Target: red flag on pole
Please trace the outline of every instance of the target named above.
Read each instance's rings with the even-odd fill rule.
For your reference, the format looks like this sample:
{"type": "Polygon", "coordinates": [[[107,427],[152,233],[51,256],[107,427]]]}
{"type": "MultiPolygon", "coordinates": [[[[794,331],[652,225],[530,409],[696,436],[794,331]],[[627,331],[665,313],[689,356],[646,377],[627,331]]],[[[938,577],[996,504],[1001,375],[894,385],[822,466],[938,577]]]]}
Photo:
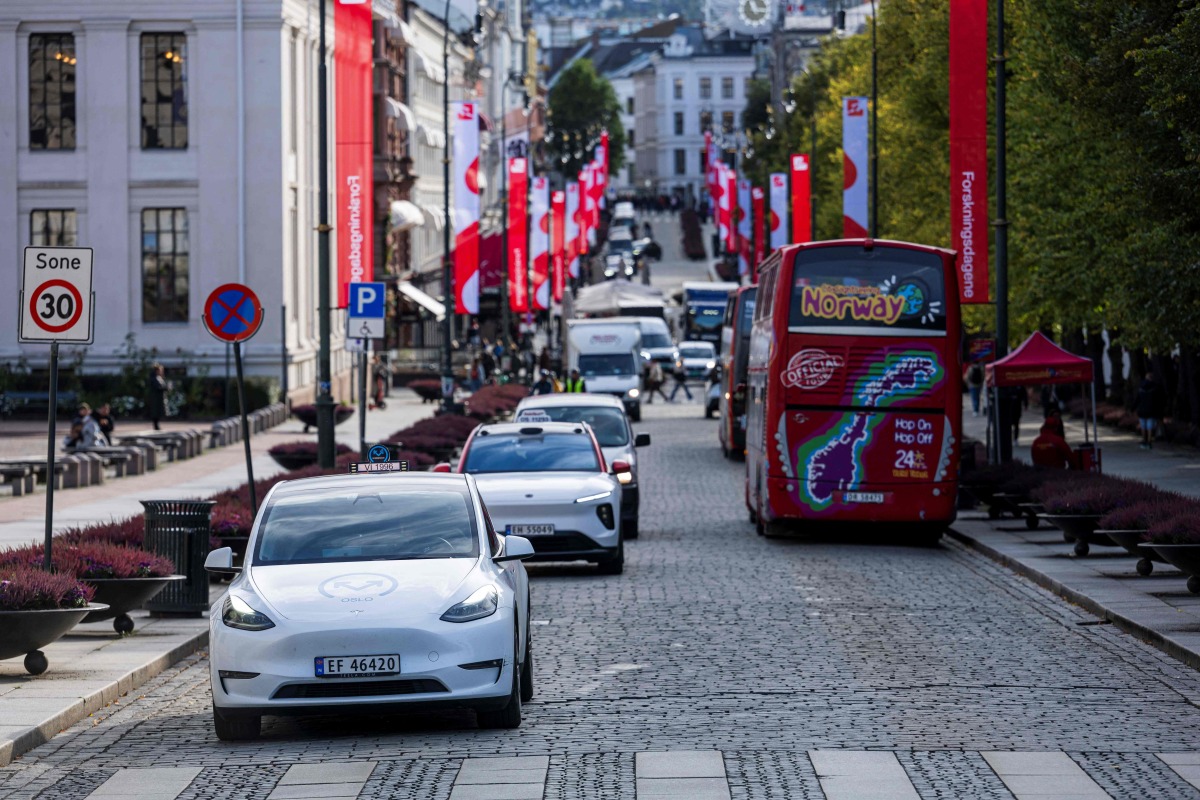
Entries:
{"type": "Polygon", "coordinates": [[[550,306],[549,235],[550,231],[549,210],[549,179],[543,176],[533,178],[531,189],[531,216],[530,249],[532,260],[532,275],[531,294],[534,310],[547,310],[550,306]]]}
{"type": "Polygon", "coordinates": [[[457,102],[452,104],[453,124],[453,189],[455,198],[453,220],[446,223],[453,225],[455,247],[454,268],[456,298],[455,313],[477,314],[479,310],[479,149],[479,122],[477,105],[472,102],[457,102]]]}
{"type": "Polygon", "coordinates": [[[811,174],[809,156],[806,152],[791,155],[791,175],[793,243],[803,243],[812,241],[813,235],[811,220],[811,174]]]}
{"type": "Polygon", "coordinates": [[[752,207],[753,253],[751,275],[751,283],[757,283],[758,267],[764,259],[764,244],[765,228],[764,224],[765,202],[764,190],[760,187],[752,187],[751,198],[752,207]]]}
{"type": "Polygon", "coordinates": [[[526,229],[527,195],[527,163],[525,158],[510,158],[508,162],[508,253],[509,295],[510,307],[513,311],[522,312],[529,310],[528,299],[526,256],[528,251],[526,229]]]}
{"type": "Polygon", "coordinates": [[[958,252],[959,286],[960,301],[964,304],[988,303],[989,299],[987,222],[988,218],[987,103],[987,0],[950,0],[949,73],[950,135],[950,194],[952,245],[958,252]]]}
{"type": "Polygon", "coordinates": [[[566,199],[564,191],[554,191],[551,196],[551,247],[552,291],[554,301],[561,302],[564,294],[566,269],[566,250],[565,246],[566,222],[566,199]]]}
{"type": "Polygon", "coordinates": [[[373,173],[372,146],[373,132],[371,90],[372,73],[371,30],[371,7],[339,4],[334,7],[334,27],[339,45],[335,54],[335,90],[337,185],[335,214],[337,233],[337,247],[335,271],[338,288],[339,306],[345,307],[348,300],[348,282],[373,281],[373,173]]]}

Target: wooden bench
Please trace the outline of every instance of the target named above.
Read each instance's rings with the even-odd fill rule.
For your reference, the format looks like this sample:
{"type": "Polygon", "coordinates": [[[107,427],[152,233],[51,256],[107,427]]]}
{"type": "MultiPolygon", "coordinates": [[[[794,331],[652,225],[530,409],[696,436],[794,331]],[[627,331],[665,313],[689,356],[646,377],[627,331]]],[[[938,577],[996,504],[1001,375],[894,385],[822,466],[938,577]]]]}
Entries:
{"type": "MultiPolygon", "coordinates": [[[[47,484],[47,463],[45,458],[31,457],[24,457],[13,459],[6,459],[0,466],[16,466],[30,468],[37,483],[47,484]]],[[[64,477],[69,471],[78,474],[79,466],[77,462],[68,462],[56,460],[53,473],[51,478],[55,489],[63,489],[64,477]]]]}
{"type": "Polygon", "coordinates": [[[164,439],[144,433],[133,435],[123,436],[118,439],[120,446],[139,446],[149,443],[159,450],[165,452],[168,462],[174,462],[176,458],[176,452],[179,446],[178,442],[173,439],[164,439]]]}
{"type": "Polygon", "coordinates": [[[26,493],[34,492],[35,480],[32,468],[27,465],[0,465],[0,478],[3,485],[11,487],[12,494],[19,497],[26,493]]]}

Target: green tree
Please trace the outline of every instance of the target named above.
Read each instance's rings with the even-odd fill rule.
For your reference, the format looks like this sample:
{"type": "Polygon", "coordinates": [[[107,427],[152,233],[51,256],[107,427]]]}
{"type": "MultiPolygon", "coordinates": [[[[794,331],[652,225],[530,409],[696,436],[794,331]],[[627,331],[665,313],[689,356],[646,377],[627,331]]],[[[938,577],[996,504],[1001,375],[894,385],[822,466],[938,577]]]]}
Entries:
{"type": "Polygon", "coordinates": [[[625,133],[620,118],[620,106],[610,81],[597,74],[591,60],[579,59],[563,71],[548,96],[548,131],[546,145],[555,167],[568,176],[573,176],[591,159],[594,145],[598,143],[601,131],[608,129],[610,169],[613,173],[624,165],[625,133]]]}

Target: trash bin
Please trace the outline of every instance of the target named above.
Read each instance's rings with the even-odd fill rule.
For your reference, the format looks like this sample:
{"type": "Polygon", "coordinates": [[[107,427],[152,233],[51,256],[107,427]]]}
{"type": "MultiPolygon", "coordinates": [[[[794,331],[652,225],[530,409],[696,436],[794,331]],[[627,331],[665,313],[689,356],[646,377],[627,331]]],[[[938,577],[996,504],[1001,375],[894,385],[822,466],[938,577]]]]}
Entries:
{"type": "Polygon", "coordinates": [[[144,549],[169,558],[175,563],[177,573],[185,576],[185,580],[173,582],[146,604],[146,608],[154,614],[183,614],[202,616],[209,610],[209,582],[203,566],[210,548],[211,523],[210,516],[214,501],[194,501],[168,500],[164,501],[140,501],[144,508],[144,549]]]}

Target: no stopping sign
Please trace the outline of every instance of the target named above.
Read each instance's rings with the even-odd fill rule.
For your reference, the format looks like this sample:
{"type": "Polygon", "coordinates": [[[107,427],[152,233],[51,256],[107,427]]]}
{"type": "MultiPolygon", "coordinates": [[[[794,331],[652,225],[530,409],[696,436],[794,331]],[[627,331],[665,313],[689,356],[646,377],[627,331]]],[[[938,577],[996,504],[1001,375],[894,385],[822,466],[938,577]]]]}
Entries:
{"type": "Polygon", "coordinates": [[[51,248],[31,247],[25,249],[19,320],[19,340],[23,342],[63,342],[90,343],[92,339],[94,297],[92,293],[92,250],[88,248],[51,248]]]}

